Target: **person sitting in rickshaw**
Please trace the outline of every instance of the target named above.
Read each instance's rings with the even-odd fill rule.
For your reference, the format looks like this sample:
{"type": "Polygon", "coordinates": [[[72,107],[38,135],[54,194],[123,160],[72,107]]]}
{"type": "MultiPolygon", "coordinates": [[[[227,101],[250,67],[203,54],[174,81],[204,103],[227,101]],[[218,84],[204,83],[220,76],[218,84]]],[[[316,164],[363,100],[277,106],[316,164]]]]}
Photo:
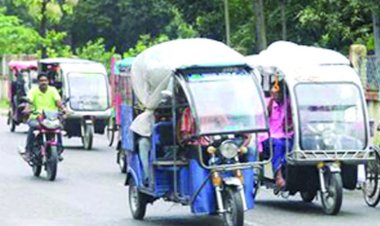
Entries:
{"type": "MultiPolygon", "coordinates": [[[[270,135],[272,139],[273,156],[272,160],[272,164],[274,172],[276,186],[280,189],[285,188],[285,182],[282,171],[282,167],[286,161],[286,149],[291,150],[293,143],[293,129],[290,106],[290,101],[288,98],[284,99],[284,91],[285,87],[283,82],[276,82],[273,86],[271,90],[271,95],[268,101],[267,106],[269,119],[270,135]]],[[[266,139],[263,143],[264,151],[269,152],[269,139],[266,139]]]]}
{"type": "MultiPolygon", "coordinates": [[[[40,86],[32,88],[28,93],[27,97],[31,104],[34,109],[39,112],[46,111],[51,111],[53,112],[61,109],[64,113],[66,110],[61,100],[61,98],[56,88],[48,85],[48,78],[46,74],[40,73],[37,78],[40,86]]],[[[31,114],[28,121],[29,129],[27,137],[25,151],[20,153],[29,163],[30,159],[30,156],[32,149],[35,137],[33,132],[38,125],[37,116],[39,116],[35,114],[31,114]]],[[[59,134],[58,141],[62,147],[62,138],[59,134]]],[[[30,112],[30,106],[27,106],[24,111],[26,112],[30,112]]],[[[60,154],[62,151],[60,149],[60,154]]]]}

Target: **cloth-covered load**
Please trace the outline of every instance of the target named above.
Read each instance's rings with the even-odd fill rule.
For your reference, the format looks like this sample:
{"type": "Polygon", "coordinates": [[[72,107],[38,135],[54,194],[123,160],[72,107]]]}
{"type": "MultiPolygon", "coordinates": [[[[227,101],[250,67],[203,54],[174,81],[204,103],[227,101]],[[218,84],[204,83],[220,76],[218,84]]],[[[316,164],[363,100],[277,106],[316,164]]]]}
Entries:
{"type": "Polygon", "coordinates": [[[132,65],[132,77],[131,77],[134,93],[145,108],[145,111],[136,118],[131,125],[131,129],[135,132],[143,136],[150,136],[154,121],[153,111],[157,108],[161,100],[161,92],[167,89],[173,74],[179,68],[214,66],[222,66],[241,65],[246,64],[243,56],[239,53],[222,43],[217,41],[201,38],[194,39],[180,39],[159,44],[148,49],[137,56],[132,65]]]}

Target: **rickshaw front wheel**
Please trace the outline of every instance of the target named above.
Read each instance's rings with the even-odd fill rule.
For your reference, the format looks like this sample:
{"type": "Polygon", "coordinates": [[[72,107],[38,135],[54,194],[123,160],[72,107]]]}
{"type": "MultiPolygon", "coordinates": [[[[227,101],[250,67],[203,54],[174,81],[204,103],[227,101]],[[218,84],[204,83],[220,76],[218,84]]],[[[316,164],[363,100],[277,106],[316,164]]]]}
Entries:
{"type": "Polygon", "coordinates": [[[363,191],[364,199],[367,205],[371,207],[376,207],[378,204],[380,200],[380,194],[379,177],[378,168],[372,169],[370,168],[372,167],[366,167],[366,180],[364,184],[362,189],[363,191]]]}
{"type": "Polygon", "coordinates": [[[138,220],[142,220],[144,217],[146,212],[147,200],[147,199],[143,193],[139,192],[135,182],[132,178],[129,184],[129,202],[131,213],[134,219],[138,220]]]}
{"type": "Polygon", "coordinates": [[[324,179],[325,185],[327,192],[323,193],[323,192],[319,193],[321,194],[321,198],[323,209],[326,214],[332,215],[336,215],[340,210],[342,204],[343,192],[343,187],[342,178],[340,174],[341,173],[325,173],[324,175],[324,179]]]}
{"type": "Polygon", "coordinates": [[[243,226],[244,224],[244,210],[242,198],[240,193],[236,188],[228,187],[227,187],[223,193],[223,202],[225,211],[224,216],[224,225],[227,226],[243,226]]]}
{"type": "Polygon", "coordinates": [[[124,150],[120,149],[117,152],[117,162],[120,168],[121,173],[126,173],[126,167],[127,169],[126,163],[127,165],[126,160],[126,156],[124,150]]]}
{"type": "Polygon", "coordinates": [[[93,149],[92,148],[93,143],[94,127],[91,123],[91,125],[83,125],[84,129],[83,127],[82,141],[84,148],[84,149],[89,150],[93,149]]]}
{"type": "Polygon", "coordinates": [[[309,203],[313,201],[317,193],[316,191],[301,191],[300,193],[301,197],[304,202],[309,203]]]}

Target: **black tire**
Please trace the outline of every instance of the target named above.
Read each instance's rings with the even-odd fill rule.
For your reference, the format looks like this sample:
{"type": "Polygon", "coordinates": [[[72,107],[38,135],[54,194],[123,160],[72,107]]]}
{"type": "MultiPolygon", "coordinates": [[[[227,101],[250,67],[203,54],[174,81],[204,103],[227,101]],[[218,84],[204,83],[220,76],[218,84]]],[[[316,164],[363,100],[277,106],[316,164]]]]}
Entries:
{"type": "Polygon", "coordinates": [[[144,217],[146,212],[147,200],[146,196],[142,193],[138,191],[136,184],[133,178],[130,182],[129,185],[129,202],[131,213],[134,219],[138,220],[142,220],[144,217]]]}
{"type": "Polygon", "coordinates": [[[124,151],[122,150],[118,150],[117,153],[117,162],[119,166],[121,173],[126,173],[127,167],[126,156],[124,151]]]}
{"type": "Polygon", "coordinates": [[[223,216],[224,218],[224,225],[227,226],[243,226],[244,224],[244,210],[242,198],[239,191],[235,188],[231,187],[226,187],[226,188],[223,192],[223,202],[225,210],[226,211],[223,216]]]}
{"type": "Polygon", "coordinates": [[[82,134],[82,141],[84,149],[89,150],[93,149],[92,148],[93,143],[94,127],[92,124],[85,124],[83,130],[84,134],[82,134]]]}
{"type": "Polygon", "coordinates": [[[317,191],[304,191],[300,192],[301,197],[304,202],[309,203],[313,201],[317,194],[317,191]]]}
{"type": "Polygon", "coordinates": [[[35,177],[39,177],[41,173],[42,167],[41,165],[34,165],[32,166],[33,174],[35,177]]]}
{"type": "Polygon", "coordinates": [[[109,121],[108,119],[108,124],[106,128],[106,133],[109,147],[110,145],[110,148],[113,144],[115,136],[115,133],[117,129],[117,127],[115,123],[115,119],[112,117],[110,117],[109,121]]]}
{"type": "Polygon", "coordinates": [[[326,193],[321,193],[321,199],[324,212],[329,215],[335,215],[340,211],[342,203],[343,195],[343,187],[342,178],[340,174],[341,173],[325,173],[324,176],[325,183],[327,191],[326,193]]]}
{"type": "Polygon", "coordinates": [[[366,167],[366,180],[362,188],[364,199],[367,205],[371,207],[376,207],[378,204],[380,200],[380,192],[379,179],[379,175],[378,168],[376,168],[366,167]]]}
{"type": "Polygon", "coordinates": [[[48,158],[46,164],[46,168],[47,176],[48,180],[53,181],[55,180],[57,172],[58,161],[58,154],[57,147],[53,146],[54,147],[50,147],[49,157],[48,158]]]}

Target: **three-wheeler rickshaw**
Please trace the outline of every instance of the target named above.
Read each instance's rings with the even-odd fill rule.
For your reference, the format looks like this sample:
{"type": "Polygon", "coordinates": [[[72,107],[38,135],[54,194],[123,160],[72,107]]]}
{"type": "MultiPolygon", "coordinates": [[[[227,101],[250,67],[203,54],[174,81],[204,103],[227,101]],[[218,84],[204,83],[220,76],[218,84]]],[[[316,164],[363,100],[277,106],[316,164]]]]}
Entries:
{"type": "Polygon", "coordinates": [[[9,99],[10,107],[8,113],[8,117],[7,124],[9,125],[11,133],[15,131],[17,125],[26,122],[27,116],[22,113],[26,105],[24,98],[27,94],[27,92],[31,89],[33,85],[37,83],[37,61],[15,61],[11,60],[8,65],[10,70],[9,85],[9,99]]]}
{"type": "MultiPolygon", "coordinates": [[[[256,66],[261,72],[263,90],[267,97],[272,86],[282,84],[282,94],[285,100],[289,100],[290,107],[285,107],[285,118],[292,117],[284,121],[284,128],[285,134],[290,135],[285,145],[286,155],[286,162],[282,164],[281,171],[285,178],[285,187],[280,191],[275,184],[274,172],[272,164],[263,167],[259,182],[256,186],[263,185],[286,197],[299,192],[304,202],[312,202],[319,191],[324,213],[332,215],[337,214],[341,208],[343,196],[343,188],[351,190],[355,189],[357,185],[357,171],[358,165],[374,160],[375,156],[373,150],[369,148],[369,128],[366,104],[360,79],[349,63],[348,59],[335,51],[313,47],[303,46],[288,42],[281,41],[272,44],[258,55],[250,56],[246,58],[251,66],[256,66]]],[[[260,157],[265,159],[265,148],[260,154],[260,157]]]]}
{"type": "Polygon", "coordinates": [[[117,144],[116,148],[117,152],[117,156],[116,161],[119,166],[122,173],[125,173],[126,169],[126,158],[125,151],[121,147],[120,129],[121,127],[121,105],[124,103],[132,104],[132,88],[130,78],[131,80],[131,66],[134,59],[133,57],[129,57],[121,60],[116,61],[112,58],[111,65],[112,70],[110,77],[110,82],[112,101],[112,114],[108,122],[106,130],[107,137],[109,142],[109,146],[112,146],[115,138],[117,139],[117,144]]]}
{"type": "Polygon", "coordinates": [[[160,199],[189,206],[193,214],[219,214],[224,217],[225,225],[242,226],[244,222],[244,211],[253,208],[254,200],[252,195],[254,175],[253,168],[260,166],[263,162],[254,161],[253,150],[243,144],[248,134],[268,133],[268,125],[262,91],[250,67],[248,67],[243,56],[222,43],[207,39],[180,39],[159,44],[146,50],[137,56],[132,65],[131,79],[133,90],[132,104],[122,104],[122,145],[127,154],[127,168],[126,183],[129,187],[129,201],[131,213],[135,219],[143,219],[146,212],[147,204],[160,199]],[[186,136],[182,131],[189,131],[186,136]]]}
{"type": "Polygon", "coordinates": [[[83,147],[88,150],[92,149],[93,143],[94,133],[103,134],[108,120],[111,114],[110,101],[110,94],[107,72],[104,66],[100,63],[88,60],[80,59],[58,58],[49,58],[38,61],[39,71],[47,73],[51,85],[54,85],[59,91],[62,97],[67,103],[67,108],[69,112],[64,122],[64,130],[69,138],[74,137],[81,137],[83,147]]]}

